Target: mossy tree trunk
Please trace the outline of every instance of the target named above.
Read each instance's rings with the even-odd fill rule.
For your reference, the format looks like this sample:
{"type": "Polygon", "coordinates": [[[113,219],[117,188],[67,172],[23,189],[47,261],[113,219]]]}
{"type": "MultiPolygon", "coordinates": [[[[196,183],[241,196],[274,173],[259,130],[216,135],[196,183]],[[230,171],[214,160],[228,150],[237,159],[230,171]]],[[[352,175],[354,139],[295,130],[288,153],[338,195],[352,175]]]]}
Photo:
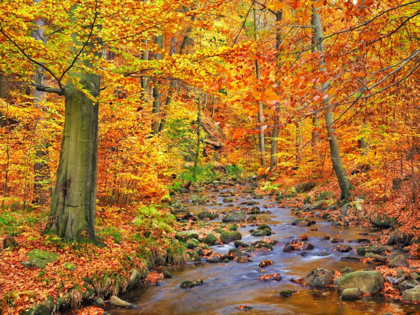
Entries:
{"type": "MultiPolygon", "coordinates": [[[[341,196],[340,199],[348,199],[349,195],[349,190],[351,186],[346,174],[340,155],[338,140],[334,127],[334,115],[330,95],[325,100],[323,97],[324,114],[328,136],[332,164],[338,180],[341,192],[341,196]]],[[[312,19],[314,30],[315,42],[317,50],[322,54],[324,54],[323,35],[322,23],[321,16],[317,9],[313,6],[312,8],[313,12],[313,21],[312,19]]],[[[329,81],[322,84],[322,95],[328,95],[330,85],[329,81]]],[[[327,72],[326,63],[323,57],[321,57],[321,61],[319,67],[320,71],[327,72]]]]}
{"type": "MultiPolygon", "coordinates": [[[[66,239],[95,239],[94,228],[97,178],[98,132],[98,105],[93,99],[99,97],[100,85],[100,76],[77,68],[79,64],[92,69],[91,61],[86,57],[76,62],[69,75],[69,82],[63,89],[62,93],[65,98],[65,122],[56,184],[52,197],[50,219],[46,228],[46,232],[52,232],[66,239]],[[72,82],[77,82],[89,95],[85,94],[72,82]]],[[[85,38],[79,39],[77,34],[72,34],[75,54],[81,45],[86,45],[85,50],[93,54],[94,44],[91,38],[88,43],[81,43],[85,38]]],[[[90,27],[93,31],[95,19],[90,27]]]]}

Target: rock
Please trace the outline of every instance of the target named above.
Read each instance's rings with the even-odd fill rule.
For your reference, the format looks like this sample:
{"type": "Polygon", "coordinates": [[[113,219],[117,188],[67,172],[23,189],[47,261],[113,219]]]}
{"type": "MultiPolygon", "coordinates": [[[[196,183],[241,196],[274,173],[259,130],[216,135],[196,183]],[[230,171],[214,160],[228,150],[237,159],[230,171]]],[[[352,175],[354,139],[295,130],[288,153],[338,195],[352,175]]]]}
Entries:
{"type": "Polygon", "coordinates": [[[18,245],[14,237],[9,235],[4,236],[0,237],[0,250],[4,250],[5,249],[17,247],[18,245]]]}
{"type": "Polygon", "coordinates": [[[217,256],[212,256],[206,260],[208,261],[206,262],[211,263],[220,263],[221,261],[219,257],[217,256]]]}
{"type": "Polygon", "coordinates": [[[251,306],[243,305],[238,305],[236,308],[242,311],[247,311],[252,310],[252,307],[251,306]]]}
{"type": "Polygon", "coordinates": [[[303,280],[303,283],[311,287],[316,287],[320,288],[333,283],[334,272],[331,270],[320,268],[315,268],[317,269],[313,269],[303,280]]]}
{"type": "Polygon", "coordinates": [[[334,237],[330,239],[330,242],[333,243],[342,243],[344,241],[342,237],[338,235],[335,235],[334,237]]]}
{"type": "Polygon", "coordinates": [[[215,219],[219,217],[219,214],[217,212],[203,211],[197,214],[198,218],[202,220],[207,219],[211,219],[209,220],[215,219]]]}
{"type": "Polygon", "coordinates": [[[105,304],[104,300],[102,298],[98,298],[94,300],[93,303],[94,306],[103,307],[105,304]]]}
{"type": "Polygon", "coordinates": [[[349,206],[351,206],[347,203],[342,207],[341,214],[341,215],[345,217],[346,216],[348,215],[349,206]]]}
{"type": "Polygon", "coordinates": [[[372,294],[377,293],[383,289],[384,285],[384,279],[382,275],[379,271],[358,271],[349,273],[337,280],[337,286],[340,291],[349,288],[359,288],[363,293],[367,293],[372,294]]]}
{"type": "Polygon", "coordinates": [[[341,299],[344,300],[351,301],[360,299],[362,296],[362,291],[358,288],[346,288],[348,289],[344,289],[341,295],[341,299]]]}
{"type": "Polygon", "coordinates": [[[419,282],[413,279],[409,279],[411,280],[406,280],[400,283],[398,287],[399,291],[402,293],[407,290],[412,289],[419,285],[419,282]]]}
{"type": "Polygon", "coordinates": [[[186,243],[186,247],[189,249],[193,249],[199,245],[201,243],[196,239],[193,238],[189,239],[186,243]]]}
{"type": "Polygon", "coordinates": [[[283,249],[283,252],[292,252],[293,248],[291,244],[289,243],[287,243],[283,249]]]}
{"type": "Polygon", "coordinates": [[[133,287],[138,283],[141,277],[141,275],[137,268],[133,268],[131,271],[129,282],[130,286],[133,287]]]}
{"type": "Polygon", "coordinates": [[[356,256],[344,256],[346,257],[341,257],[340,261],[341,259],[341,261],[354,262],[360,262],[361,260],[362,259],[356,256]]]}
{"type": "Polygon", "coordinates": [[[338,252],[348,252],[352,250],[352,247],[351,247],[347,245],[337,245],[336,250],[338,252]]]}
{"type": "Polygon", "coordinates": [[[204,254],[204,252],[202,248],[200,247],[196,247],[195,249],[194,247],[194,251],[200,256],[203,256],[204,254]]]}
{"type": "Polygon", "coordinates": [[[264,260],[260,262],[259,265],[260,268],[265,268],[265,267],[273,265],[273,262],[270,260],[264,260]]]}
{"type": "Polygon", "coordinates": [[[235,247],[237,248],[241,247],[245,248],[251,246],[248,243],[238,240],[234,242],[235,247]]]}
{"type": "Polygon", "coordinates": [[[253,261],[251,260],[247,257],[241,257],[236,261],[239,263],[248,263],[253,261]]]}
{"type": "Polygon", "coordinates": [[[229,231],[237,231],[238,227],[236,224],[234,224],[229,227],[229,231]]]}
{"type": "Polygon", "coordinates": [[[199,233],[196,231],[190,230],[192,231],[184,231],[176,233],[175,238],[181,241],[185,241],[184,242],[190,239],[195,238],[193,239],[198,239],[199,237],[199,233]]]}
{"type": "Polygon", "coordinates": [[[303,183],[300,183],[294,186],[293,189],[298,193],[308,192],[309,191],[313,189],[316,185],[314,182],[307,182],[303,183]]]}
{"type": "Polygon", "coordinates": [[[356,271],[355,270],[355,269],[351,267],[345,266],[346,267],[342,267],[338,268],[338,271],[343,275],[348,273],[356,271]]]}
{"type": "Polygon", "coordinates": [[[327,212],[324,212],[321,217],[321,218],[325,220],[329,219],[331,215],[327,212]]]}
{"type": "Polygon", "coordinates": [[[173,276],[174,275],[170,272],[166,270],[163,272],[164,278],[172,278],[173,276]]]}
{"type": "Polygon", "coordinates": [[[420,285],[417,286],[411,289],[409,289],[403,292],[403,299],[404,301],[415,302],[420,302],[420,285]]]}
{"type": "Polygon", "coordinates": [[[296,219],[292,224],[292,225],[297,226],[303,227],[307,226],[311,226],[312,225],[312,221],[311,221],[307,219],[304,219],[300,218],[302,219],[296,219]]]}
{"type": "Polygon", "coordinates": [[[214,246],[217,241],[217,239],[215,235],[211,233],[207,234],[204,240],[204,243],[211,246],[212,246],[213,244],[214,246]]]}
{"type": "Polygon", "coordinates": [[[188,288],[192,288],[196,286],[200,286],[204,284],[203,280],[199,279],[192,281],[183,281],[180,286],[180,287],[185,289],[188,288]]]}
{"type": "Polygon", "coordinates": [[[77,268],[77,265],[73,263],[67,262],[63,264],[63,268],[68,270],[73,271],[77,268]]]}
{"type": "Polygon", "coordinates": [[[252,216],[249,216],[247,220],[248,222],[252,222],[257,221],[257,217],[254,215],[250,215],[252,216]]]}
{"type": "Polygon", "coordinates": [[[243,202],[240,204],[245,205],[251,205],[249,206],[253,205],[257,205],[260,203],[256,201],[246,201],[248,202],[243,202]]]}
{"type": "Polygon", "coordinates": [[[387,229],[391,227],[393,223],[393,220],[389,218],[385,215],[384,216],[378,215],[377,215],[375,219],[372,220],[372,224],[375,228],[382,229],[387,229]]]}
{"type": "Polygon", "coordinates": [[[234,241],[243,239],[242,238],[241,233],[238,231],[232,231],[226,232],[228,231],[223,231],[220,235],[221,242],[224,244],[227,244],[234,241]]]}
{"type": "Polygon", "coordinates": [[[188,260],[187,258],[187,260],[190,262],[201,262],[201,259],[197,252],[193,251],[190,251],[186,252],[188,260]]]}
{"type": "Polygon", "coordinates": [[[135,308],[135,305],[132,304],[119,298],[116,296],[111,296],[110,301],[109,299],[109,304],[113,306],[127,308],[135,308]]]}
{"type": "Polygon", "coordinates": [[[416,272],[413,272],[412,276],[414,280],[420,281],[420,274],[416,272]]]}
{"type": "Polygon", "coordinates": [[[236,199],[232,198],[228,197],[230,198],[223,198],[223,203],[231,203],[236,201],[234,200],[236,199]]]}
{"type": "Polygon", "coordinates": [[[405,256],[403,255],[398,255],[391,259],[388,265],[390,267],[409,267],[409,264],[405,256]]]}
{"type": "Polygon", "coordinates": [[[58,260],[59,256],[59,255],[53,252],[45,251],[37,250],[39,249],[34,249],[27,253],[26,256],[28,257],[28,261],[21,263],[26,267],[33,267],[43,269],[48,263],[52,263],[58,260]]]}
{"type": "Polygon", "coordinates": [[[367,253],[371,253],[380,254],[384,253],[387,249],[383,247],[371,246],[367,246],[369,247],[361,247],[357,248],[357,254],[361,256],[363,256],[367,253]]]}
{"type": "Polygon", "coordinates": [[[273,246],[272,245],[265,242],[257,242],[252,245],[252,249],[269,249],[267,250],[271,251],[273,250],[273,246]]]}
{"type": "Polygon", "coordinates": [[[257,237],[264,236],[268,236],[272,234],[272,233],[271,229],[266,229],[262,230],[253,230],[251,233],[252,236],[257,237]]]}
{"type": "Polygon", "coordinates": [[[289,297],[298,292],[294,290],[284,290],[280,292],[280,296],[285,297],[289,297]]]}
{"type": "Polygon", "coordinates": [[[250,257],[250,255],[237,249],[230,249],[228,255],[231,256],[238,258],[243,257],[250,257]]]}
{"type": "Polygon", "coordinates": [[[223,223],[236,222],[243,221],[244,219],[244,215],[240,212],[236,212],[227,215],[223,217],[222,221],[223,223]]]}
{"type": "Polygon", "coordinates": [[[198,195],[194,195],[190,197],[190,202],[194,204],[205,205],[208,201],[206,197],[198,195]]]}
{"type": "Polygon", "coordinates": [[[316,202],[309,208],[312,210],[314,210],[321,209],[324,205],[325,204],[327,203],[327,200],[320,200],[316,202]]]}
{"type": "Polygon", "coordinates": [[[248,210],[248,214],[255,214],[253,215],[257,214],[261,214],[261,211],[259,207],[252,207],[252,208],[248,210]]]}
{"type": "Polygon", "coordinates": [[[386,257],[376,254],[369,252],[370,253],[366,253],[364,257],[366,258],[370,258],[377,262],[384,263],[386,262],[386,257]]]}

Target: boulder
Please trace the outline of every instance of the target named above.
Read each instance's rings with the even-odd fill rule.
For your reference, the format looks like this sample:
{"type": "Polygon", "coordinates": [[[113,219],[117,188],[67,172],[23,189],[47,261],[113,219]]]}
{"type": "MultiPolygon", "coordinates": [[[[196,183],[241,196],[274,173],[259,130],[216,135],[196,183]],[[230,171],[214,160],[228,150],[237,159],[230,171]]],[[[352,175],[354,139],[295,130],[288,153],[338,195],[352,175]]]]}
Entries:
{"type": "Polygon", "coordinates": [[[237,262],[240,263],[248,263],[253,261],[247,257],[241,257],[239,258],[238,258],[237,262]]]}
{"type": "Polygon", "coordinates": [[[222,231],[222,233],[220,235],[221,242],[224,244],[227,244],[234,241],[243,239],[242,238],[241,233],[238,231],[222,231]]]}
{"type": "Polygon", "coordinates": [[[330,242],[333,243],[342,243],[344,241],[342,237],[338,235],[336,235],[330,239],[330,242]]]}
{"type": "Polygon", "coordinates": [[[339,272],[343,275],[348,273],[356,271],[355,270],[355,269],[351,267],[345,266],[346,267],[342,267],[338,268],[338,272],[339,272]]]}
{"type": "Polygon", "coordinates": [[[173,276],[173,274],[169,271],[166,270],[163,272],[164,278],[172,278],[173,276]]]}
{"type": "Polygon", "coordinates": [[[300,183],[296,185],[293,187],[296,192],[299,193],[307,192],[313,189],[316,185],[314,182],[306,182],[304,183],[300,183]]]}
{"type": "Polygon", "coordinates": [[[103,299],[99,297],[100,298],[95,299],[92,304],[95,306],[100,307],[104,307],[105,303],[103,299]]]}
{"type": "Polygon", "coordinates": [[[386,261],[386,257],[376,254],[369,252],[370,253],[366,253],[364,257],[366,258],[370,258],[377,262],[381,263],[385,263],[386,261]]]}
{"type": "Polygon", "coordinates": [[[193,238],[189,239],[186,243],[186,247],[189,249],[193,249],[199,245],[200,243],[197,239],[193,238]]]}
{"type": "Polygon", "coordinates": [[[249,247],[250,245],[248,243],[238,240],[234,242],[234,246],[237,248],[242,247],[246,248],[244,247],[249,247]]]}
{"type": "Polygon", "coordinates": [[[223,198],[223,203],[231,203],[235,201],[235,199],[233,198],[229,197],[227,198],[223,198]]]}
{"type": "Polygon", "coordinates": [[[233,222],[243,221],[244,219],[244,215],[240,212],[236,212],[227,215],[223,217],[222,222],[226,223],[233,222]]]}
{"type": "Polygon", "coordinates": [[[352,272],[345,275],[337,280],[337,286],[340,291],[350,288],[359,288],[363,293],[367,293],[372,294],[377,293],[383,289],[384,285],[384,279],[382,275],[379,271],[355,271],[357,272],[352,272]]]}
{"type": "Polygon", "coordinates": [[[338,252],[348,252],[352,250],[352,247],[351,247],[347,245],[337,245],[336,249],[334,249],[338,252]]]}
{"type": "Polygon", "coordinates": [[[289,297],[298,292],[294,290],[284,290],[280,292],[280,296],[285,297],[289,297]]]}
{"type": "Polygon", "coordinates": [[[198,240],[199,234],[197,231],[190,230],[192,231],[183,231],[176,233],[175,238],[177,239],[185,242],[186,241],[193,238],[198,240]]]}
{"type": "Polygon", "coordinates": [[[406,280],[400,283],[398,287],[399,291],[402,293],[407,290],[410,289],[414,288],[419,285],[419,282],[413,279],[409,279],[411,280],[406,280]]]}
{"type": "Polygon", "coordinates": [[[326,269],[321,268],[317,268],[313,270],[304,278],[303,282],[307,285],[311,287],[316,287],[320,288],[324,287],[333,283],[334,273],[334,271],[326,269]]]}
{"type": "Polygon", "coordinates": [[[351,301],[360,299],[362,295],[362,291],[358,288],[346,288],[348,289],[344,289],[341,295],[341,299],[344,300],[351,301]]]}
{"type": "Polygon", "coordinates": [[[324,205],[325,204],[327,203],[327,200],[320,200],[316,202],[309,208],[312,210],[314,210],[321,209],[324,205]]]}
{"type": "Polygon", "coordinates": [[[301,219],[296,219],[292,224],[292,225],[297,226],[303,227],[307,226],[311,226],[313,222],[308,219],[304,219],[300,218],[301,219]]]}
{"type": "Polygon", "coordinates": [[[366,253],[383,254],[387,249],[383,247],[371,246],[367,246],[369,247],[361,247],[357,248],[357,254],[361,256],[365,256],[366,253]]]}
{"type": "Polygon", "coordinates": [[[203,280],[199,279],[191,281],[183,281],[180,286],[180,287],[185,289],[190,288],[192,288],[196,286],[200,286],[204,284],[203,280]]]}
{"type": "Polygon", "coordinates": [[[204,239],[204,243],[208,245],[215,245],[215,244],[217,241],[217,239],[215,235],[211,233],[209,233],[209,235],[208,233],[204,239]]]}
{"type": "Polygon", "coordinates": [[[22,262],[22,264],[26,267],[33,267],[41,269],[45,268],[46,264],[52,263],[58,260],[59,256],[57,253],[52,252],[48,251],[44,251],[36,249],[34,249],[29,252],[25,255],[28,257],[28,261],[22,262]]]}
{"type": "Polygon", "coordinates": [[[415,302],[420,302],[420,285],[417,286],[411,289],[409,289],[403,292],[403,299],[404,301],[415,302]]]}
{"type": "Polygon", "coordinates": [[[409,264],[405,256],[403,255],[398,255],[391,259],[388,265],[390,267],[409,267],[409,264]]]}
{"type": "Polygon", "coordinates": [[[252,208],[248,210],[248,214],[253,214],[253,215],[257,214],[261,214],[261,211],[259,207],[252,207],[252,208]]]}
{"type": "Polygon", "coordinates": [[[111,296],[110,300],[109,301],[110,305],[118,307],[129,308],[135,308],[135,305],[132,304],[119,298],[116,296],[111,296]]]}
{"type": "Polygon", "coordinates": [[[215,219],[219,217],[219,214],[217,212],[203,211],[199,213],[198,214],[198,218],[202,220],[207,219],[215,219]]]}

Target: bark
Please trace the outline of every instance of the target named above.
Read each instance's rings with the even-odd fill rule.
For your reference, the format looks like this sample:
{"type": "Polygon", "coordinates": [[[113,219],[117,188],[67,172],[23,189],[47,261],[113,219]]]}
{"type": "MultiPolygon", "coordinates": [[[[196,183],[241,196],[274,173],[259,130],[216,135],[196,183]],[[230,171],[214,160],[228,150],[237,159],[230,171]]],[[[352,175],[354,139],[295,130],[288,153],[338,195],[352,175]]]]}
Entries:
{"type": "MultiPolygon", "coordinates": [[[[341,192],[341,196],[340,199],[348,199],[349,195],[349,190],[351,187],[350,183],[347,178],[345,170],[341,160],[338,141],[334,127],[334,116],[330,97],[323,99],[324,113],[330,149],[331,160],[338,180],[341,192]]],[[[323,35],[321,15],[316,11],[318,11],[313,5],[312,9],[313,13],[313,22],[315,41],[317,49],[321,54],[324,54],[323,35]]],[[[328,95],[330,85],[329,81],[322,84],[322,95],[328,95]]],[[[326,63],[322,56],[319,67],[320,71],[327,72],[326,63]]]]}
{"type": "MultiPolygon", "coordinates": [[[[156,81],[153,90],[153,113],[155,117],[154,118],[155,120],[152,125],[152,133],[158,133],[160,124],[159,116],[161,108],[161,98],[160,87],[159,85],[156,81]]],[[[159,50],[163,49],[163,35],[159,35],[156,39],[156,42],[159,50]]],[[[162,54],[159,52],[155,54],[155,59],[158,60],[162,60],[162,54]]]]}
{"type": "Polygon", "coordinates": [[[197,118],[197,135],[196,152],[195,156],[194,165],[193,178],[195,182],[197,179],[197,170],[200,154],[201,139],[200,135],[201,119],[201,95],[200,95],[197,102],[197,111],[198,109],[197,118]]]}
{"type": "MultiPolygon", "coordinates": [[[[258,120],[259,128],[260,130],[258,139],[259,139],[260,162],[261,166],[265,166],[265,143],[264,126],[264,122],[263,103],[260,101],[258,101],[258,120]]],[[[254,13],[254,27],[255,39],[256,41],[258,37],[257,34],[257,21],[256,10],[256,6],[255,4],[254,13]]],[[[258,60],[256,60],[255,63],[255,67],[256,77],[259,82],[260,79],[260,70],[258,60]]]]}
{"type": "Polygon", "coordinates": [[[4,203],[6,195],[7,195],[8,179],[10,160],[9,133],[10,135],[10,124],[8,114],[9,108],[9,104],[6,99],[7,99],[8,96],[7,77],[1,73],[0,74],[0,99],[2,99],[6,100],[6,116],[4,118],[2,113],[0,113],[0,120],[1,124],[0,125],[3,125],[3,119],[5,125],[7,129],[6,139],[6,161],[4,182],[3,189],[3,195],[2,208],[4,205],[4,203]]]}
{"type": "MultiPolygon", "coordinates": [[[[46,232],[52,232],[66,239],[95,239],[94,229],[97,175],[98,133],[98,104],[71,83],[64,88],[65,104],[65,123],[61,147],[60,157],[55,188],[52,197],[50,218],[46,228],[46,232]]],[[[100,79],[99,75],[83,71],[77,72],[73,68],[69,75],[73,79],[77,80],[90,95],[95,98],[99,96],[100,86],[100,79]]],[[[93,67],[87,59],[77,61],[86,67],[93,67]]],[[[82,44],[77,41],[77,34],[72,34],[73,42],[77,48],[82,44]]],[[[94,47],[92,40],[85,49],[88,50],[94,47]]],[[[72,17],[72,23],[76,22],[72,17]]]]}
{"type": "MultiPolygon", "coordinates": [[[[40,139],[36,144],[35,153],[36,161],[34,165],[34,204],[42,205],[46,203],[51,193],[50,184],[50,179],[49,175],[50,171],[48,161],[49,156],[48,153],[48,148],[49,144],[40,139]]],[[[33,104],[36,109],[42,108],[46,99],[46,92],[33,88],[33,104]]],[[[32,33],[33,38],[46,44],[44,40],[44,23],[42,18],[35,23],[36,28],[32,33]]],[[[44,86],[45,82],[45,75],[42,67],[38,67],[33,77],[34,85],[40,86],[44,86]]],[[[34,133],[36,134],[43,122],[42,123],[43,118],[35,120],[34,127],[34,133]]],[[[34,2],[40,2],[40,0],[34,0],[34,2]]]]}
{"type": "MultiPolygon", "coordinates": [[[[280,111],[280,107],[278,103],[276,103],[275,108],[275,112],[273,116],[273,126],[271,144],[270,167],[270,171],[273,171],[277,166],[277,160],[278,144],[279,126],[280,122],[279,117],[280,111]]],[[[277,28],[276,33],[276,49],[278,53],[281,42],[282,36],[280,32],[280,28],[277,26],[282,19],[283,13],[282,11],[276,11],[276,23],[277,28]]],[[[277,68],[279,65],[279,57],[277,57],[277,68]]]]}

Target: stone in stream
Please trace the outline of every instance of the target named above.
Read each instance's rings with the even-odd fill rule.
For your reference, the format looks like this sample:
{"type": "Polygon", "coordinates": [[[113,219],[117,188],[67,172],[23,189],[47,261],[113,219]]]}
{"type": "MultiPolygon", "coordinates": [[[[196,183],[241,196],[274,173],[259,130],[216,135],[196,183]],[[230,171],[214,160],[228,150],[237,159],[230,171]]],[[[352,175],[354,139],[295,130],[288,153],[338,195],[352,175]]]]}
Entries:
{"type": "Polygon", "coordinates": [[[333,243],[342,243],[344,241],[342,237],[338,235],[335,235],[334,237],[330,239],[330,242],[333,243]]]}
{"type": "Polygon", "coordinates": [[[180,286],[180,287],[185,289],[190,288],[192,288],[196,286],[200,286],[204,284],[203,280],[199,279],[192,281],[183,281],[180,286]]]}
{"type": "Polygon", "coordinates": [[[386,257],[376,254],[369,252],[370,253],[366,253],[364,257],[367,258],[373,259],[373,261],[381,263],[385,263],[386,261],[386,257]]]}
{"type": "Polygon", "coordinates": [[[163,272],[164,278],[172,278],[173,276],[174,275],[170,272],[166,270],[163,272]]]}
{"type": "Polygon", "coordinates": [[[241,257],[239,258],[238,258],[237,262],[240,263],[248,263],[253,261],[247,257],[241,257]]]}
{"type": "Polygon", "coordinates": [[[234,246],[237,248],[241,247],[245,248],[251,246],[248,243],[238,240],[234,242],[234,246]]]}
{"type": "Polygon", "coordinates": [[[206,260],[208,261],[206,262],[211,263],[220,263],[221,261],[219,257],[217,256],[212,256],[206,260]]]}
{"type": "Polygon", "coordinates": [[[203,256],[204,254],[204,252],[202,248],[200,247],[196,247],[195,249],[194,247],[194,251],[200,256],[203,256]]]}
{"type": "Polygon", "coordinates": [[[265,242],[258,242],[252,245],[252,250],[257,249],[266,249],[270,251],[274,250],[273,249],[273,246],[265,242]]]}
{"type": "Polygon", "coordinates": [[[413,279],[409,279],[404,281],[399,284],[398,288],[401,293],[405,292],[407,290],[412,289],[419,285],[419,282],[413,279]]]}
{"type": "Polygon", "coordinates": [[[232,198],[228,197],[230,198],[223,198],[223,203],[231,203],[236,201],[234,200],[236,199],[232,198]]]}
{"type": "Polygon", "coordinates": [[[326,269],[320,268],[315,268],[317,269],[313,269],[303,280],[303,283],[311,287],[317,287],[319,288],[324,287],[333,283],[334,273],[334,271],[326,269]]]}
{"type": "Polygon", "coordinates": [[[207,219],[211,219],[209,220],[216,219],[220,216],[219,215],[217,212],[203,211],[197,214],[198,218],[202,220],[207,219]]]}
{"type": "Polygon", "coordinates": [[[338,252],[348,252],[352,250],[352,247],[351,247],[347,245],[337,245],[336,249],[334,249],[338,252]]]}
{"type": "Polygon", "coordinates": [[[247,220],[248,222],[252,222],[257,221],[257,217],[254,215],[250,215],[252,216],[249,216],[247,220]]]}
{"type": "Polygon", "coordinates": [[[338,268],[338,272],[339,272],[343,275],[348,273],[356,271],[355,270],[355,269],[351,267],[345,266],[346,267],[342,267],[338,268]]]}
{"type": "Polygon", "coordinates": [[[358,288],[346,288],[348,289],[344,289],[341,295],[341,299],[344,300],[351,301],[360,299],[362,296],[362,291],[358,288]]]}
{"type": "Polygon", "coordinates": [[[217,241],[217,239],[215,235],[211,233],[207,234],[204,240],[204,243],[211,246],[212,246],[213,244],[214,246],[217,241]]]}
{"type": "Polygon", "coordinates": [[[250,257],[250,255],[237,249],[230,249],[228,255],[231,256],[238,258],[243,257],[250,257]]]}
{"type": "Polygon", "coordinates": [[[111,296],[110,300],[109,301],[110,305],[118,307],[129,308],[135,308],[135,305],[132,304],[119,298],[116,296],[111,296]]]}
{"type": "Polygon", "coordinates": [[[363,293],[367,293],[372,294],[377,293],[383,289],[384,285],[384,279],[382,275],[379,271],[358,271],[350,273],[345,275],[337,280],[337,286],[340,292],[345,289],[350,288],[359,288],[363,293]]]}
{"type": "Polygon", "coordinates": [[[361,258],[356,256],[344,256],[346,257],[341,257],[340,261],[341,259],[341,261],[352,262],[360,262],[361,260],[361,258]]]}
{"type": "Polygon", "coordinates": [[[201,259],[198,253],[194,251],[188,251],[187,253],[186,251],[187,257],[187,261],[192,262],[200,262],[201,260],[201,259]]]}
{"type": "Polygon", "coordinates": [[[420,285],[417,286],[411,289],[409,289],[403,292],[403,299],[404,301],[415,302],[420,302],[420,285]]]}
{"type": "Polygon", "coordinates": [[[243,221],[244,219],[244,215],[240,212],[236,212],[227,215],[223,217],[222,222],[225,223],[234,222],[243,221]]]}
{"type": "Polygon", "coordinates": [[[222,231],[222,233],[220,235],[221,242],[224,244],[227,244],[234,241],[243,239],[242,238],[241,233],[238,231],[222,231]]]}
{"type": "Polygon", "coordinates": [[[383,247],[371,246],[367,246],[369,247],[361,247],[357,248],[357,254],[361,256],[363,256],[367,253],[383,254],[387,249],[383,247]]]}
{"type": "Polygon", "coordinates": [[[304,219],[300,218],[301,219],[296,219],[292,224],[292,225],[301,227],[310,226],[313,224],[313,221],[312,221],[308,219],[304,219]]]}
{"type": "Polygon", "coordinates": [[[248,214],[255,214],[253,215],[257,214],[261,214],[262,213],[259,207],[253,207],[248,210],[248,214]]]}
{"type": "Polygon", "coordinates": [[[285,297],[289,297],[298,292],[294,290],[284,290],[280,292],[280,296],[285,297]]]}
{"type": "Polygon", "coordinates": [[[102,298],[98,298],[94,300],[92,304],[95,306],[102,307],[106,304],[105,303],[103,299],[102,298]]]}
{"type": "Polygon", "coordinates": [[[409,267],[409,264],[405,256],[403,255],[398,255],[391,259],[388,265],[390,267],[409,267]]]}
{"type": "Polygon", "coordinates": [[[259,265],[260,268],[265,268],[265,267],[273,265],[273,262],[270,260],[264,260],[260,262],[259,265]]]}
{"type": "Polygon", "coordinates": [[[193,238],[189,239],[186,243],[186,247],[189,249],[193,249],[199,245],[201,243],[196,239],[193,238]]]}

